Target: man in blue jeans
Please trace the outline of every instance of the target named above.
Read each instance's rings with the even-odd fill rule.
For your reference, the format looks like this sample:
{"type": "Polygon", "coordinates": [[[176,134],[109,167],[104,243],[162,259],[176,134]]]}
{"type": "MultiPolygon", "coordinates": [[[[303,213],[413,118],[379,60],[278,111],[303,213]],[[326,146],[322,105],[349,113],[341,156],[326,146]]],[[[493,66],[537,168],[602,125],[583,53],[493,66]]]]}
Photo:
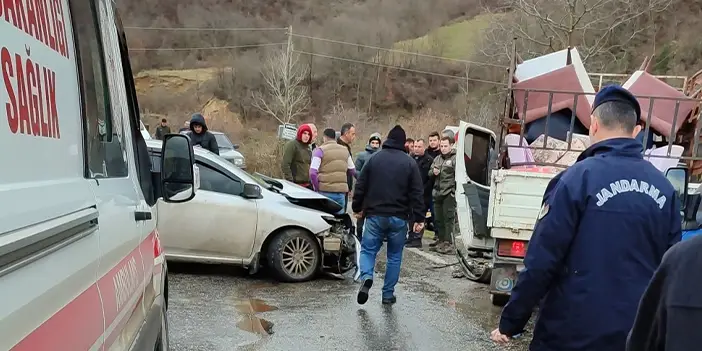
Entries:
{"type": "Polygon", "coordinates": [[[365,215],[360,257],[360,274],[361,286],[358,293],[357,302],[363,305],[368,299],[369,290],[372,286],[376,257],[383,244],[384,239],[387,239],[387,262],[382,297],[382,304],[394,304],[396,300],[394,288],[399,279],[403,250],[410,222],[413,231],[420,232],[424,225],[426,207],[423,200],[423,185],[421,176],[415,161],[406,153],[404,146],[406,139],[405,131],[398,125],[390,131],[381,151],[376,152],[366,163],[357,181],[353,196],[352,209],[357,219],[365,215]]]}

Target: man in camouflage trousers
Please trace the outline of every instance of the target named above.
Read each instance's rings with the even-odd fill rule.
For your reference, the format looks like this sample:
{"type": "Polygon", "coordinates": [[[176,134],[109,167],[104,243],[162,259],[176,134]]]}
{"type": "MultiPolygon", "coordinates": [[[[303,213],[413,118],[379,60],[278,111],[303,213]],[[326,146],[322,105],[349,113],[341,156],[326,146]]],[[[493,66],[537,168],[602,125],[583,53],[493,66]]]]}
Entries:
{"type": "Polygon", "coordinates": [[[452,242],[452,234],[454,227],[456,207],[455,193],[456,187],[455,177],[456,157],[456,151],[453,147],[454,139],[448,136],[443,136],[440,141],[440,148],[441,154],[435,158],[429,171],[429,176],[434,179],[434,187],[432,193],[434,205],[435,217],[435,225],[438,230],[438,236],[434,242],[430,244],[430,250],[445,254],[452,253],[454,249],[452,242]]]}

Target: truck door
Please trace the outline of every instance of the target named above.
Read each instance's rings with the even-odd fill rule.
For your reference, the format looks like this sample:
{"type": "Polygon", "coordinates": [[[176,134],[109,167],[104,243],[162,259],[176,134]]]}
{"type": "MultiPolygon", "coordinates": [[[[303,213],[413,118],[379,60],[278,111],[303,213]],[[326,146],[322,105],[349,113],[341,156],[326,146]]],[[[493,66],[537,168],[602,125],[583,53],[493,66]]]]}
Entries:
{"type": "Polygon", "coordinates": [[[492,250],[493,242],[490,237],[486,223],[490,191],[490,162],[494,161],[496,155],[495,148],[495,134],[488,129],[461,121],[458,132],[456,179],[456,185],[457,217],[461,236],[457,243],[467,250],[492,250]]]}
{"type": "Polygon", "coordinates": [[[87,1],[71,0],[72,12],[76,28],[76,38],[80,54],[85,110],[87,157],[87,175],[96,199],[100,218],[99,240],[102,257],[98,266],[98,286],[102,301],[105,320],[104,345],[106,349],[116,348],[125,349],[130,346],[145,317],[141,302],[144,289],[144,268],[140,251],[141,236],[137,228],[137,214],[140,203],[140,196],[135,186],[135,175],[130,147],[129,124],[125,124],[125,102],[124,85],[120,86],[115,76],[121,74],[119,55],[115,56],[110,46],[110,37],[114,24],[105,19],[106,6],[112,6],[103,0],[87,1]]]}

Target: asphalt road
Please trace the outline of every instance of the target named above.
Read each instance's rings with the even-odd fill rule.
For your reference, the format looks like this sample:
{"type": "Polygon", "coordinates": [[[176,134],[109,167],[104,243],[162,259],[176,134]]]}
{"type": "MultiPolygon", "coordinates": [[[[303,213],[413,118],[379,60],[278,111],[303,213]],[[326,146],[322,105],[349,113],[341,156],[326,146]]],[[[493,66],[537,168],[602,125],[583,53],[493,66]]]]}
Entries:
{"type": "MultiPolygon", "coordinates": [[[[228,266],[170,265],[169,321],[171,349],[176,351],[205,350],[209,351],[228,350],[459,350],[526,350],[526,340],[519,340],[504,349],[489,341],[488,334],[497,324],[499,308],[491,306],[485,287],[466,280],[451,277],[451,268],[429,269],[436,264],[413,252],[405,251],[400,282],[396,289],[398,303],[390,307],[381,305],[379,278],[384,270],[384,261],[375,266],[378,274],[368,302],[362,307],[355,302],[357,285],[349,279],[345,281],[324,279],[298,284],[277,283],[263,274],[253,277],[240,270],[228,266]]],[[[443,256],[448,262],[452,258],[443,256]]]]}

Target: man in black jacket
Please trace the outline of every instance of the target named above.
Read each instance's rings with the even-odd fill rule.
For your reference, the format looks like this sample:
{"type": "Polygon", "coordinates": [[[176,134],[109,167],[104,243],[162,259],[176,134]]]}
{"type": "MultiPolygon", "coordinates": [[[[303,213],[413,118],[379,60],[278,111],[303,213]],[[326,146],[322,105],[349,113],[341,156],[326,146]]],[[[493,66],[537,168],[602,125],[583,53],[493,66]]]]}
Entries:
{"type": "Polygon", "coordinates": [[[367,301],[369,291],[372,285],[376,257],[383,244],[384,239],[387,239],[387,259],[382,298],[382,304],[392,304],[396,302],[394,288],[399,279],[403,250],[408,230],[408,224],[412,223],[412,230],[420,233],[424,225],[426,207],[423,202],[424,191],[421,176],[415,161],[405,153],[404,146],[407,134],[398,124],[390,131],[381,151],[376,152],[365,165],[357,181],[353,196],[352,209],[357,218],[365,215],[365,220],[360,257],[360,279],[362,283],[357,296],[357,302],[362,305],[367,301]]]}
{"type": "Polygon", "coordinates": [[[697,236],[672,246],[664,256],[661,264],[655,273],[640,302],[635,320],[627,341],[626,351],[678,351],[699,350],[702,344],[702,334],[699,329],[702,324],[702,283],[700,271],[702,264],[702,236],[697,236]]]}
{"type": "MultiPolygon", "coordinates": [[[[433,159],[427,152],[426,153],[424,139],[419,138],[414,143],[412,156],[416,163],[419,169],[423,184],[424,192],[423,200],[426,208],[424,213],[427,211],[432,199],[433,180],[428,176],[433,160],[433,159]]],[[[413,247],[422,248],[422,240],[423,232],[417,232],[409,231],[408,238],[407,247],[413,247]]]]}
{"type": "Polygon", "coordinates": [[[212,152],[219,155],[219,148],[215,136],[209,132],[203,115],[197,113],[192,116],[189,126],[190,126],[190,132],[187,134],[190,138],[193,146],[199,146],[212,152]]]}
{"type": "Polygon", "coordinates": [[[440,135],[438,132],[434,131],[429,134],[428,139],[428,147],[426,151],[432,158],[436,158],[437,156],[441,155],[440,146],[440,135]]]}
{"type": "MultiPolygon", "coordinates": [[[[340,130],[339,136],[337,139],[337,143],[347,148],[350,156],[353,157],[350,145],[353,143],[356,137],[356,130],[354,124],[348,122],[343,124],[340,130]]],[[[345,204],[349,204],[349,196],[353,187],[353,183],[354,177],[350,175],[347,175],[347,182],[349,190],[345,197],[345,204]]],[[[348,210],[344,207],[344,211],[348,210]]]]}

